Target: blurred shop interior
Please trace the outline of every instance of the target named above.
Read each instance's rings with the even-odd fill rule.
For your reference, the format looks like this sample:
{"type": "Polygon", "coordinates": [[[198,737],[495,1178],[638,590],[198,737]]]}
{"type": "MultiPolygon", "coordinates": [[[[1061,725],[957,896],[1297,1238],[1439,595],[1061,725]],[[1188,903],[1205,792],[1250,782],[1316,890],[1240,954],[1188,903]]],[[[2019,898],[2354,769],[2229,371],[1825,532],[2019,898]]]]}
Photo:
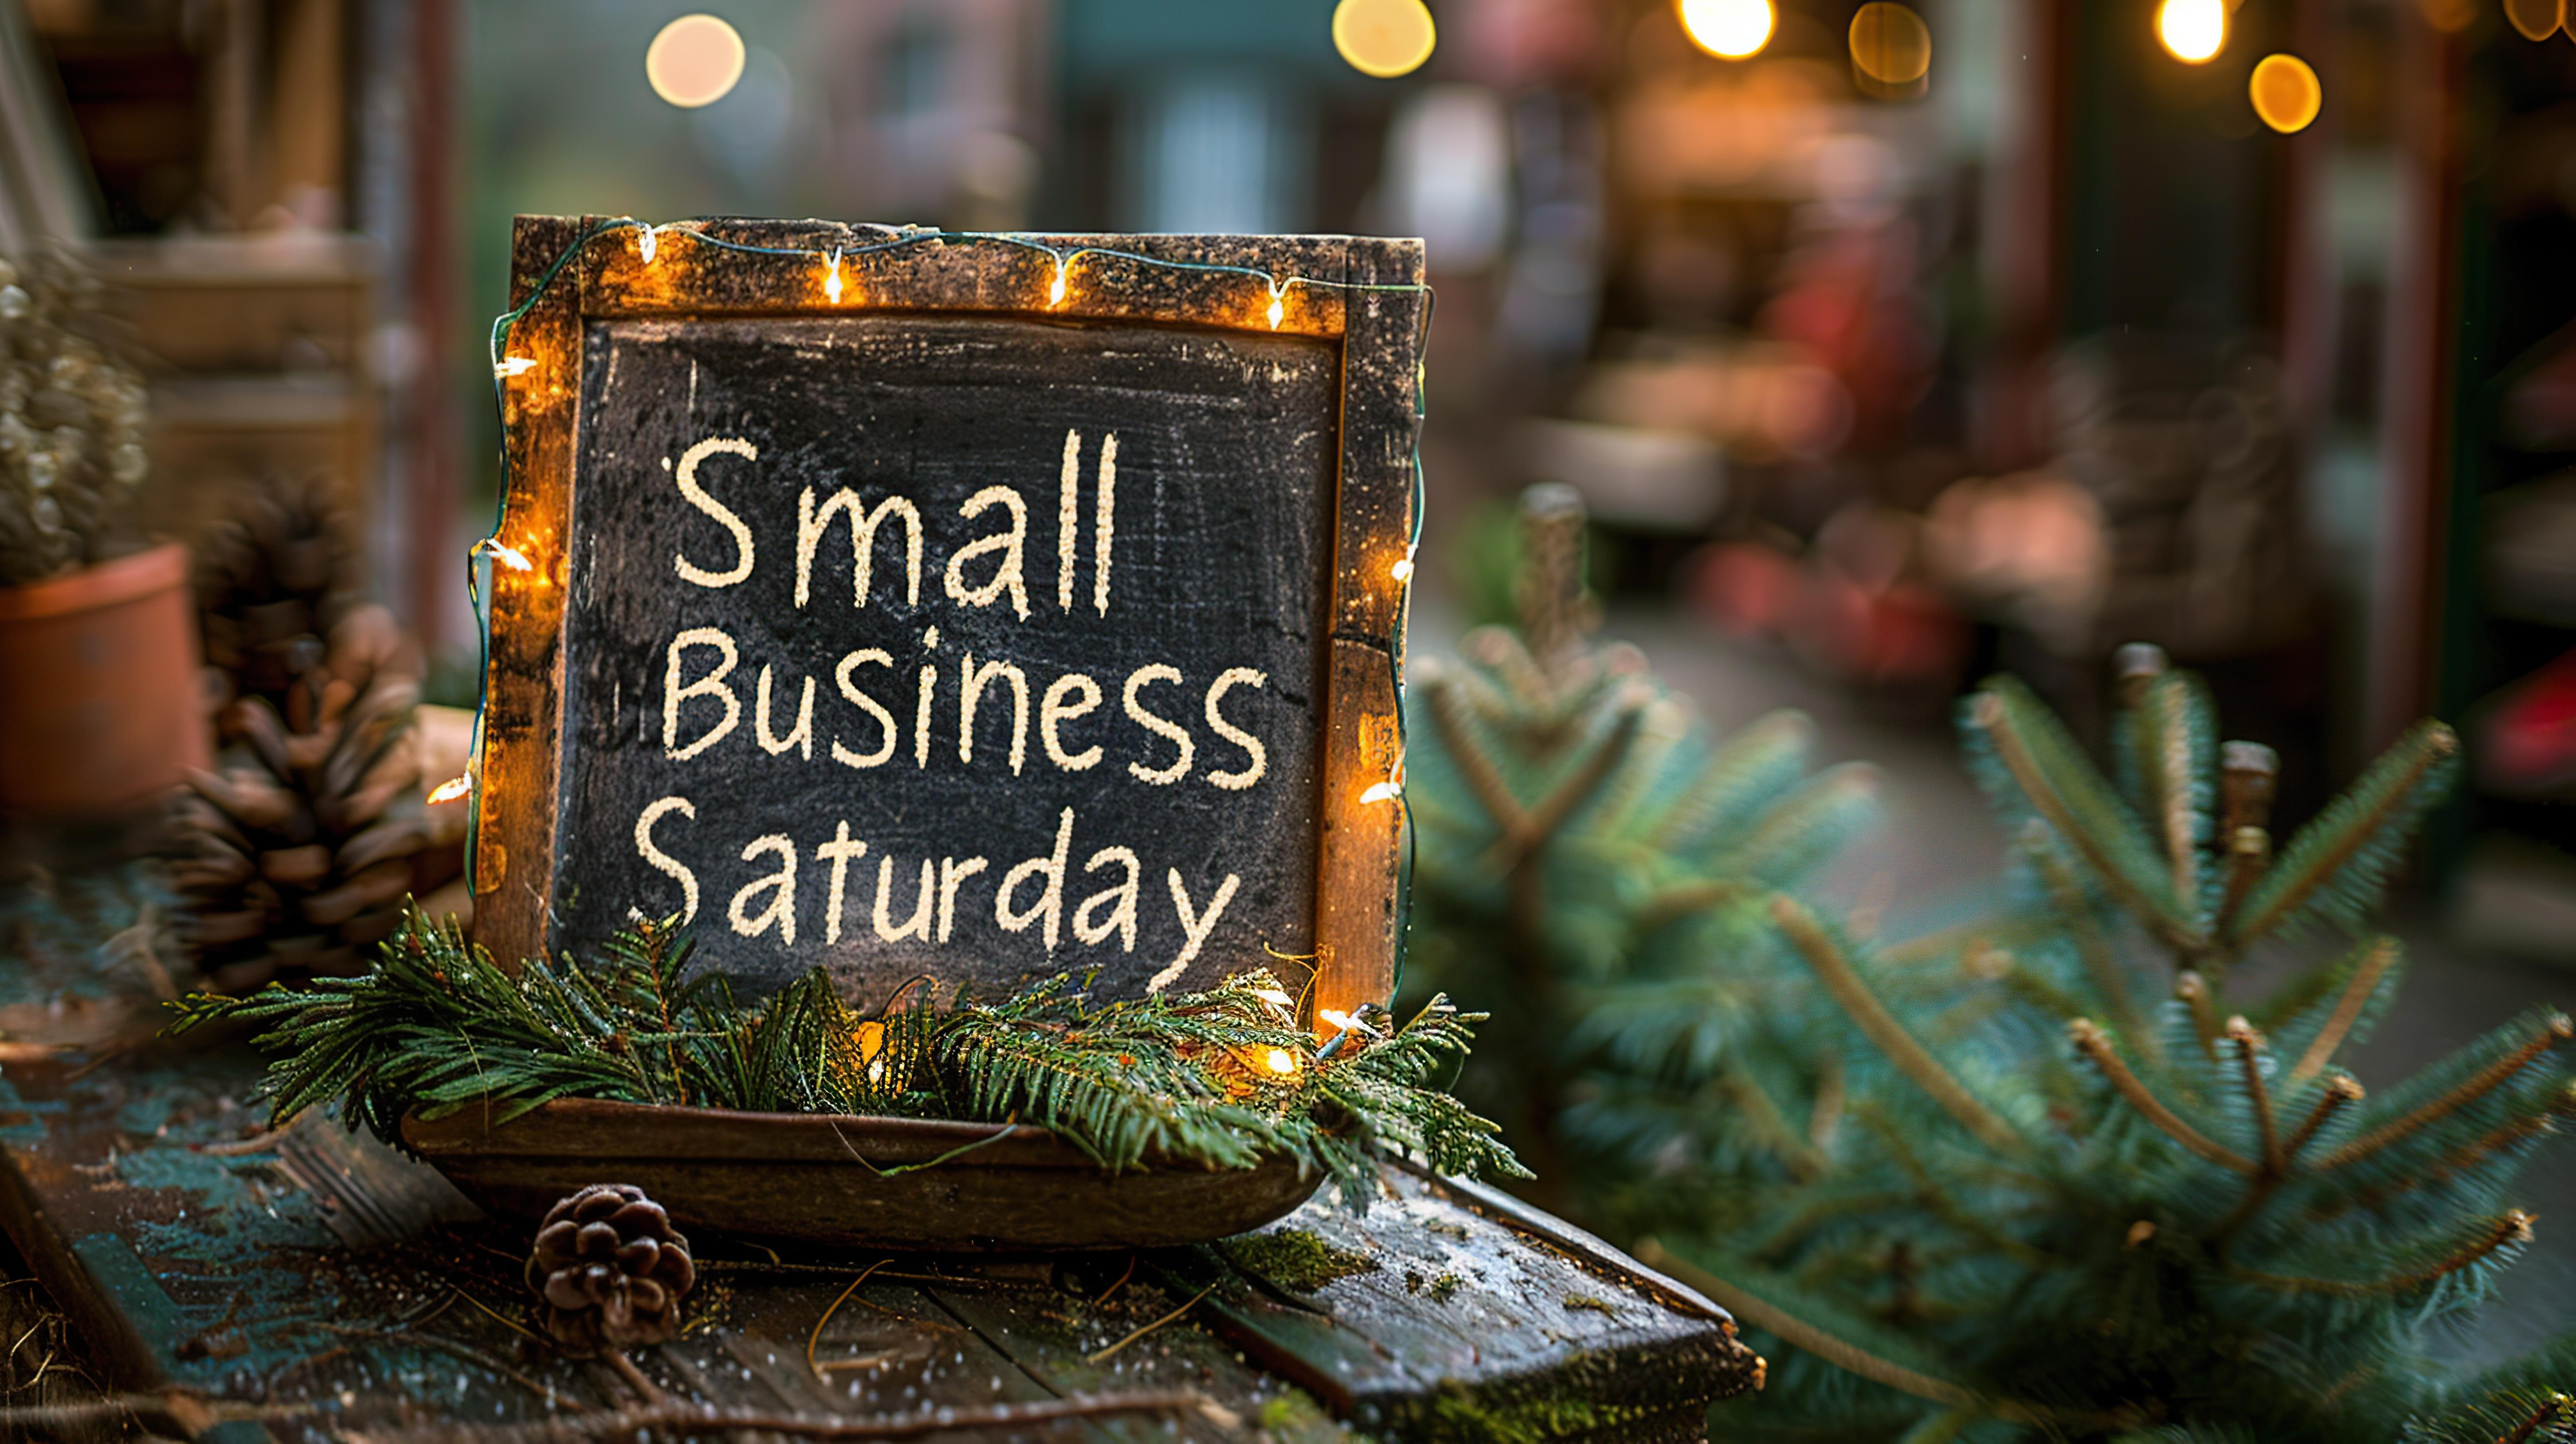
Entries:
{"type": "Polygon", "coordinates": [[[84,247],[148,365],[154,517],[186,534],[243,487],[322,485],[363,520],[374,591],[429,643],[437,700],[472,704],[477,644],[461,558],[491,524],[497,469],[487,347],[514,213],[812,215],[981,229],[1366,232],[1424,236],[1439,297],[1430,358],[1423,648],[1508,609],[1510,497],[1536,480],[1577,486],[1593,517],[1592,579],[1611,615],[1731,719],[1789,700],[1851,719],[1853,749],[1946,767],[1949,704],[1982,674],[2009,668],[2098,729],[2117,645],[2150,640],[2209,678],[2235,731],[2281,749],[2285,814],[2304,815],[2417,715],[2452,718],[2469,741],[2472,783],[2432,828],[2422,871],[2445,935],[2488,953],[2576,959],[2576,34],[2555,0],[1432,0],[1437,48],[1400,78],[1367,75],[1335,48],[1332,0],[724,0],[740,73],[715,100],[675,105],[644,60],[684,3],[561,0],[0,0],[0,252],[84,247]]]}

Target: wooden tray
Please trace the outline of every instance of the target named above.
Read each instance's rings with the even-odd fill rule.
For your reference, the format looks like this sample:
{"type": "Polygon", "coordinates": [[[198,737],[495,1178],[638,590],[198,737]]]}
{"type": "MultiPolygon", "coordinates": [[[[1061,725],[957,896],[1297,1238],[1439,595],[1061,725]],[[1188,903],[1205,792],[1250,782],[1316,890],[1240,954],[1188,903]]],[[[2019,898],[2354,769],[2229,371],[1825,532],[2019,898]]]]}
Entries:
{"type": "Polygon", "coordinates": [[[908,1252],[982,1252],[1138,1249],[1204,1242],[1253,1229],[1293,1212],[1324,1180],[1280,1156],[1248,1169],[1216,1169],[1148,1158],[1146,1168],[1113,1175],[1044,1128],[878,1117],[753,1113],[561,1099],[494,1126],[478,1108],[430,1121],[408,1114],[401,1125],[405,1142],[490,1213],[533,1218],[588,1183],[616,1182],[640,1186],[686,1230],[908,1252]],[[931,1167],[887,1175],[902,1166],[928,1163],[969,1145],[981,1145],[931,1167]]]}

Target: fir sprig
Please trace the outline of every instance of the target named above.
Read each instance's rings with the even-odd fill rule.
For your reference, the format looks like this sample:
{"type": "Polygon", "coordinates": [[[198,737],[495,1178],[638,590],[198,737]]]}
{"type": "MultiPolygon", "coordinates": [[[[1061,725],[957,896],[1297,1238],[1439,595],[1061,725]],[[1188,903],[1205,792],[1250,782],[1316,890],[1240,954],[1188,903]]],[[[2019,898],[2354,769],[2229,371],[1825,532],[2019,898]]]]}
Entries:
{"type": "Polygon", "coordinates": [[[642,922],[609,942],[599,960],[530,959],[514,977],[459,933],[414,910],[369,973],[233,998],[200,993],[175,1003],[174,1033],[225,1020],[260,1025],[255,1043],[275,1055],[263,1087],[275,1123],[336,1102],[344,1121],[396,1144],[407,1111],[431,1119],[483,1104],[504,1120],[560,1098],[772,1112],[866,1114],[1045,1126],[1114,1172],[1159,1162],[1242,1169],[1279,1154],[1333,1177],[1354,1206],[1365,1207],[1379,1143],[1421,1156],[1438,1170],[1527,1177],[1494,1129],[1437,1086],[1468,1049],[1480,1015],[1459,1013],[1441,998],[1383,1040],[1326,1055],[1293,1020],[1275,979],[1257,970],[1205,992],[1129,999],[1100,996],[1090,978],[1059,974],[1005,997],[937,1006],[927,988],[907,988],[870,1016],[853,1013],[819,969],[755,1006],[740,1003],[721,974],[690,975],[688,942],[671,922],[642,922]]]}

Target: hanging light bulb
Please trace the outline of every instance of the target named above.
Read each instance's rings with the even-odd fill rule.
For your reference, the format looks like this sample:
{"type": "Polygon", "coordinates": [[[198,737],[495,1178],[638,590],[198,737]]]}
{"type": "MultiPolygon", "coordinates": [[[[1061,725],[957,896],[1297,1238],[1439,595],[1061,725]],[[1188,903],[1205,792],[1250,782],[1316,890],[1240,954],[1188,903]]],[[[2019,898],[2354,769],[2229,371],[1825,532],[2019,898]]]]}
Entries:
{"type": "Polygon", "coordinates": [[[648,265],[653,262],[656,252],[656,226],[645,225],[640,228],[638,235],[638,250],[641,260],[648,265]]]}
{"type": "Polygon", "coordinates": [[[1772,33],[1777,18],[1770,0],[1677,0],[1677,10],[1682,26],[1692,42],[1708,53],[1727,59],[1747,59],[1762,50],[1772,33]]]}
{"type": "Polygon", "coordinates": [[[2225,46],[2229,14],[2225,0],[2162,0],[2155,22],[2159,41],[2175,58],[2189,64],[2203,64],[2215,58],[2225,46]]]}
{"type": "Polygon", "coordinates": [[[1064,302],[1067,292],[1066,259],[1060,256],[1056,260],[1054,273],[1049,293],[1049,306],[1059,306],[1064,302]]]}
{"type": "Polygon", "coordinates": [[[1334,11],[1331,28],[1336,49],[1350,66],[1373,78],[1393,78],[1410,73],[1427,61],[1437,43],[1434,19],[1422,0],[1340,0],[1334,11]]]}
{"type": "Polygon", "coordinates": [[[1266,314],[1270,328],[1274,331],[1278,329],[1284,319],[1283,284],[1273,281],[1270,290],[1270,299],[1266,314]]]}
{"type": "Polygon", "coordinates": [[[840,273],[840,250],[836,247],[831,254],[823,289],[828,301],[834,304],[838,304],[843,293],[843,283],[840,273]]]}

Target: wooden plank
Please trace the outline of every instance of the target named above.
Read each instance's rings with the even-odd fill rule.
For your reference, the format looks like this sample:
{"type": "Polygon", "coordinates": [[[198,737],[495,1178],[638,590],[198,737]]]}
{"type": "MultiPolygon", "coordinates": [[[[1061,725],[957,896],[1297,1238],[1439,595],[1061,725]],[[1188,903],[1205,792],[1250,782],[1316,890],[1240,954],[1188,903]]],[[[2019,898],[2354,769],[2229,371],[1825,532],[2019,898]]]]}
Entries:
{"type": "MultiPolygon", "coordinates": [[[[1254,1243],[1147,1255],[1104,1305],[1128,1258],[894,1260],[834,1309],[849,1283],[886,1256],[806,1248],[787,1259],[707,1233],[693,1239],[702,1270],[681,1338],[635,1354],[638,1366],[670,1396],[731,1408],[861,1419],[1185,1388],[1213,1407],[1177,1416],[1081,1419],[1022,1437],[1327,1441],[1348,1427],[1403,1440],[1694,1439],[1709,1399],[1750,1386],[1751,1360],[1720,1311],[1565,1225],[1473,1186],[1391,1169],[1365,1218],[1321,1196],[1275,1227],[1369,1267],[1300,1280],[1254,1243]],[[1095,1362],[1103,1349],[1195,1298],[1188,1312],[1095,1362]],[[809,1338],[821,1363],[863,1361],[816,1378],[805,1362],[809,1338]]],[[[189,1388],[238,1432],[256,1406],[302,1414],[334,1431],[452,1436],[466,1425],[523,1425],[634,1406],[632,1389],[604,1364],[571,1360],[544,1340],[520,1275],[527,1227],[477,1219],[433,1172],[316,1117],[273,1136],[246,1105],[259,1065],[239,1049],[120,1056],[84,1071],[32,1052],[0,1064],[0,1223],[76,1323],[98,1382],[113,1389],[189,1388]]],[[[1008,1437],[951,1429],[946,1440],[1008,1437]]]]}

